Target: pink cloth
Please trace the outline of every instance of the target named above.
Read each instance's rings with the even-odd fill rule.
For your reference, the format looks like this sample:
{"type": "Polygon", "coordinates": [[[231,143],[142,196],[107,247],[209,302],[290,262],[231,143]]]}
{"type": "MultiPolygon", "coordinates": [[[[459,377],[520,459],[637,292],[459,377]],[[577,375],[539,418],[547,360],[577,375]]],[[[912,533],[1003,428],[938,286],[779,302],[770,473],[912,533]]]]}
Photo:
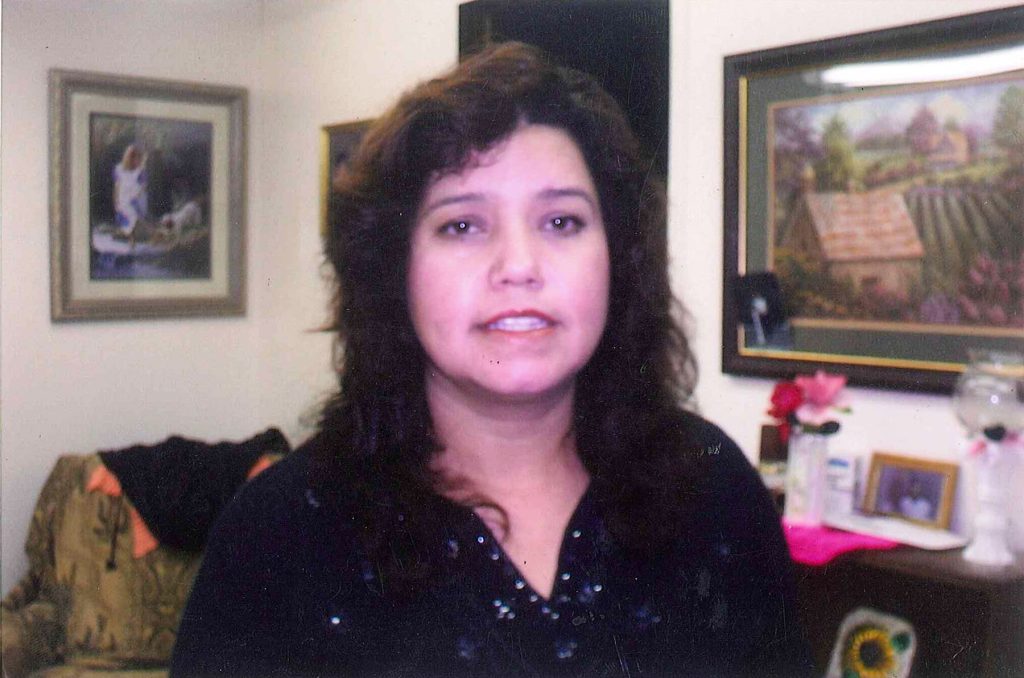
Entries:
{"type": "Polygon", "coordinates": [[[791,524],[783,520],[783,526],[785,535],[793,561],[812,566],[824,565],[843,553],[861,549],[887,550],[896,547],[900,543],[876,537],[837,530],[823,526],[813,527],[791,524]]]}

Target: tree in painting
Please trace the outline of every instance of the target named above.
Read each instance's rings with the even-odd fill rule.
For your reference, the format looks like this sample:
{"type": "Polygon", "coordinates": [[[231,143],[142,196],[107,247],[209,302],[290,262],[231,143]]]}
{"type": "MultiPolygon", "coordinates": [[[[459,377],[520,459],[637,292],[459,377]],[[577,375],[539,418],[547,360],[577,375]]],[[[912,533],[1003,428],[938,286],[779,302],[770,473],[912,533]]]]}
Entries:
{"type": "Polygon", "coordinates": [[[935,116],[926,106],[922,106],[907,127],[906,136],[908,144],[912,153],[919,156],[925,156],[932,151],[941,138],[939,123],[935,116]]]}
{"type": "Polygon", "coordinates": [[[822,144],[824,148],[824,157],[817,165],[818,188],[824,191],[843,191],[850,187],[855,175],[854,156],[854,148],[845,122],[839,115],[835,115],[826,124],[822,138],[822,144]]]}
{"type": "Polygon", "coordinates": [[[774,181],[776,221],[781,222],[792,203],[798,199],[803,187],[803,182],[807,180],[809,163],[817,162],[822,156],[821,143],[806,111],[798,107],[778,109],[775,119],[775,124],[772,131],[774,136],[774,181]]]}
{"type": "Polygon", "coordinates": [[[1024,158],[1024,88],[1011,86],[1002,95],[996,114],[992,136],[994,143],[1004,149],[1010,157],[1019,162],[1024,158]]]}

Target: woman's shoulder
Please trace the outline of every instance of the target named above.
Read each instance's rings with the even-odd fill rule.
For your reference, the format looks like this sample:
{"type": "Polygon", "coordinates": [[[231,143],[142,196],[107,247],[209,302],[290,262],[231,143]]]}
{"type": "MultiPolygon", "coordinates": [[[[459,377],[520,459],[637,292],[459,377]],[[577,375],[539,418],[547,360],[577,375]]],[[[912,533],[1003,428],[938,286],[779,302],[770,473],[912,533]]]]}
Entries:
{"type": "Polygon", "coordinates": [[[739,451],[738,447],[729,435],[716,424],[697,413],[690,410],[681,409],[674,413],[676,426],[685,429],[688,438],[693,445],[710,447],[727,448],[731,451],[739,451]]]}
{"type": "Polygon", "coordinates": [[[698,513],[694,523],[695,531],[689,534],[694,550],[682,549],[689,556],[696,554],[700,565],[710,574],[711,599],[727,601],[721,609],[733,621],[721,627],[724,654],[735,652],[742,666],[742,674],[801,676],[813,675],[812,662],[798,621],[792,566],[778,511],[759,474],[739,447],[718,425],[691,414],[693,426],[699,441],[697,462],[703,469],[698,513]]]}
{"type": "Polygon", "coordinates": [[[691,462],[695,462],[700,471],[699,476],[710,479],[715,479],[739,472],[743,473],[752,469],[746,456],[733,439],[719,426],[699,414],[689,410],[679,410],[668,416],[665,425],[673,427],[676,438],[680,441],[679,448],[673,452],[691,462]]]}
{"type": "Polygon", "coordinates": [[[243,485],[233,503],[242,503],[270,508],[279,510],[290,504],[298,505],[297,498],[305,494],[305,490],[308,486],[309,466],[309,453],[307,443],[293,451],[243,485]]]}
{"type": "Polygon", "coordinates": [[[329,506],[315,489],[312,480],[311,452],[316,442],[312,440],[302,444],[294,451],[243,485],[218,519],[214,534],[264,542],[276,539],[290,541],[307,535],[309,526],[322,519],[329,506]]]}
{"type": "Polygon", "coordinates": [[[356,539],[349,517],[338,504],[326,501],[313,488],[309,445],[303,445],[244,485],[217,519],[208,539],[203,568],[214,574],[213,578],[243,576],[249,580],[251,586],[288,595],[279,589],[294,577],[308,578],[317,563],[328,563],[337,568],[347,567],[348,559],[356,550],[356,539]]]}
{"type": "Polygon", "coordinates": [[[305,663],[304,653],[309,649],[310,629],[322,620],[334,594],[343,589],[360,592],[363,571],[349,524],[311,490],[309,445],[303,445],[244,485],[219,517],[208,540],[203,561],[179,630],[172,675],[286,675],[289,662],[305,663]]]}
{"type": "Polygon", "coordinates": [[[736,522],[739,527],[750,521],[762,527],[769,521],[777,521],[778,517],[771,499],[759,475],[739,446],[722,428],[698,414],[688,411],[682,411],[677,414],[677,425],[685,429],[683,449],[675,451],[681,463],[690,464],[695,485],[690,496],[705,506],[700,510],[718,521],[736,522]]]}
{"type": "Polygon", "coordinates": [[[253,551],[265,552],[287,542],[291,536],[303,533],[295,527],[304,521],[307,510],[302,501],[308,460],[300,449],[291,453],[244,484],[217,518],[208,539],[207,560],[211,552],[224,551],[234,556],[253,551]]]}

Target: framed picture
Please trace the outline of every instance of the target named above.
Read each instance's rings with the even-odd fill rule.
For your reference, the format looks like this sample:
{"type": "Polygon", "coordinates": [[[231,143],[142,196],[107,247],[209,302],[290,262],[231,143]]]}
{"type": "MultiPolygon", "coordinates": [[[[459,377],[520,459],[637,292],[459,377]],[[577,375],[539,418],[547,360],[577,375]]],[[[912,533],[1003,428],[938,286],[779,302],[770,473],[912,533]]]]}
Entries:
{"type": "Polygon", "coordinates": [[[322,127],[321,195],[321,234],[324,238],[332,230],[330,203],[338,182],[346,170],[351,157],[361,142],[362,138],[372,122],[371,120],[362,120],[358,121],[333,124],[322,127]]]}
{"type": "Polygon", "coordinates": [[[967,361],[967,347],[1007,350],[1024,342],[1024,170],[1024,7],[1013,8],[727,57],[724,62],[725,110],[723,371],[734,374],[780,378],[821,369],[844,372],[853,384],[948,393],[967,361]]]}
{"type": "Polygon", "coordinates": [[[53,69],[49,81],[50,111],[51,315],[55,321],[245,314],[245,174],[247,95],[245,89],[53,69]]]}
{"type": "Polygon", "coordinates": [[[864,503],[864,511],[871,513],[896,517],[927,526],[946,530],[949,525],[958,470],[958,465],[884,453],[873,453],[864,503]]]}

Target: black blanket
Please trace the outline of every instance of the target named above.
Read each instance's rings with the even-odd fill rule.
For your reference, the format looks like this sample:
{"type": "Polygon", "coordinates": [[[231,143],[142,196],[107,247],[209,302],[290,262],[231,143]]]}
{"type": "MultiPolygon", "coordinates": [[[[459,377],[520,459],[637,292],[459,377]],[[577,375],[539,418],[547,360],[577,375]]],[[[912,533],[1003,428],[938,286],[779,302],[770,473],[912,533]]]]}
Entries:
{"type": "Polygon", "coordinates": [[[118,479],[125,494],[138,511],[146,525],[161,544],[189,551],[202,551],[212,523],[245,480],[249,471],[260,457],[268,453],[288,453],[291,447],[278,428],[270,429],[242,442],[223,441],[213,444],[173,436],[161,443],[153,445],[138,445],[120,450],[99,452],[102,462],[118,479]]]}

